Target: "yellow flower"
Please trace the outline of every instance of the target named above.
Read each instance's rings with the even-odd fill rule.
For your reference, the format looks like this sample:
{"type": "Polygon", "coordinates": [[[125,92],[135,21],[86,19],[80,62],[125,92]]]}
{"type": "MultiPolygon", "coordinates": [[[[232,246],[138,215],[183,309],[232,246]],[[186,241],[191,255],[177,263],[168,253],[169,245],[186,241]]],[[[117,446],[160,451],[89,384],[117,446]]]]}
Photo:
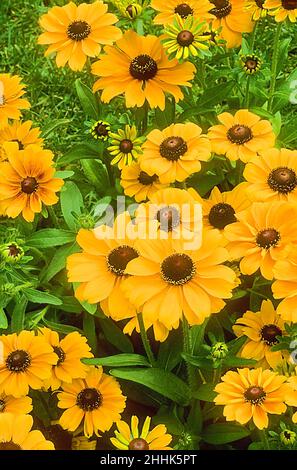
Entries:
{"type": "Polygon", "coordinates": [[[51,376],[52,366],[57,363],[57,356],[54,352],[52,347],[46,342],[44,338],[36,337],[33,331],[29,331],[23,330],[19,335],[15,334],[1,335],[0,339],[4,348],[4,360],[0,367],[0,391],[7,395],[11,395],[17,398],[28,394],[29,388],[35,389],[39,389],[43,386],[43,381],[47,379],[51,376]]]}
{"type": "Polygon", "coordinates": [[[265,0],[264,6],[268,11],[269,14],[275,17],[276,22],[280,22],[284,21],[288,18],[292,22],[296,22],[297,18],[297,4],[296,0],[265,0]]]}
{"type": "Polygon", "coordinates": [[[125,278],[124,272],[128,262],[138,256],[138,253],[134,246],[136,242],[129,235],[129,227],[132,227],[131,220],[128,213],[122,213],[116,219],[113,227],[105,225],[98,227],[94,230],[81,229],[77,236],[77,242],[84,252],[72,254],[67,261],[68,278],[69,282],[81,283],[74,293],[79,300],[85,300],[92,304],[99,303],[107,315],[111,315],[113,319],[118,320],[134,317],[136,313],[134,308],[125,297],[121,289],[122,283],[125,278]]]}
{"type": "Polygon", "coordinates": [[[7,160],[7,156],[3,147],[4,142],[17,142],[20,150],[22,150],[29,145],[34,144],[41,146],[43,145],[43,140],[40,136],[40,128],[32,128],[32,121],[25,121],[23,122],[15,121],[1,130],[0,131],[0,160],[7,160]]]}
{"type": "MultiPolygon", "coordinates": [[[[283,320],[288,321],[297,322],[297,249],[295,248],[290,254],[289,259],[278,261],[274,267],[274,277],[276,280],[272,285],[272,291],[275,299],[283,299],[277,307],[277,312],[283,320]]],[[[292,220],[292,214],[290,220],[292,220]]]]}
{"type": "Polygon", "coordinates": [[[137,130],[135,126],[126,125],[124,130],[120,129],[117,134],[115,133],[110,133],[109,135],[111,139],[111,145],[107,149],[113,158],[111,162],[113,165],[117,164],[120,170],[126,165],[131,165],[132,162],[138,158],[141,153],[142,138],[137,137],[137,130]]]}
{"type": "Polygon", "coordinates": [[[213,30],[218,30],[221,28],[219,35],[220,38],[226,41],[226,45],[228,48],[239,47],[242,41],[242,33],[247,33],[253,31],[253,25],[251,13],[244,8],[245,0],[210,0],[214,7],[209,11],[216,17],[212,24],[213,30]]]}
{"type": "Polygon", "coordinates": [[[88,57],[95,57],[99,55],[101,50],[101,45],[111,44],[122,36],[120,29],[112,25],[117,22],[117,17],[111,13],[107,13],[108,6],[101,1],[96,1],[91,4],[82,3],[77,6],[72,2],[61,7],[55,6],[40,18],[40,25],[46,31],[38,37],[38,43],[43,45],[45,44],[49,46],[45,53],[45,56],[57,51],[56,60],[57,67],[65,66],[67,62],[73,71],[82,70],[88,57]]]}
{"type": "Polygon", "coordinates": [[[135,450],[139,451],[148,450],[173,450],[168,446],[172,439],[171,435],[167,434],[167,430],[165,425],[159,424],[150,431],[151,417],[146,417],[140,434],[139,431],[139,421],[137,416],[131,416],[131,427],[126,422],[122,421],[117,422],[117,431],[115,431],[115,437],[110,439],[112,443],[117,449],[124,450],[135,450]]]}
{"type": "Polygon", "coordinates": [[[157,174],[161,183],[168,184],[177,181],[184,181],[187,177],[196,172],[200,171],[201,167],[200,161],[207,161],[211,155],[210,143],[207,137],[202,134],[202,130],[198,125],[191,123],[185,124],[172,124],[163,131],[156,129],[149,133],[146,141],[143,145],[143,154],[139,160],[141,169],[150,175],[157,174]]]}
{"type": "Polygon", "coordinates": [[[243,69],[247,75],[252,75],[258,73],[261,68],[262,64],[262,60],[257,56],[254,54],[249,54],[247,55],[242,55],[240,58],[240,62],[243,69]]]}
{"type": "Polygon", "coordinates": [[[254,21],[257,21],[267,15],[267,10],[265,6],[264,7],[265,0],[245,0],[245,9],[250,12],[254,21]]]}
{"type": "Polygon", "coordinates": [[[281,200],[297,203],[297,150],[279,149],[261,150],[260,155],[255,157],[245,166],[243,175],[249,184],[247,190],[250,198],[259,201],[269,201],[271,202],[281,200]]]}
{"type": "Polygon", "coordinates": [[[39,333],[52,347],[55,353],[58,357],[58,361],[56,365],[53,365],[51,378],[45,381],[44,385],[46,389],[51,388],[52,390],[56,390],[60,387],[62,383],[71,383],[73,379],[85,378],[88,368],[81,361],[82,358],[86,358],[93,357],[93,355],[90,351],[90,347],[88,346],[86,338],[82,336],[77,332],[70,333],[60,340],[58,333],[47,328],[40,328],[39,333]]]}
{"type": "Polygon", "coordinates": [[[178,15],[175,16],[172,24],[168,24],[164,31],[164,35],[162,35],[162,42],[170,58],[174,57],[180,60],[185,60],[192,56],[194,57],[199,56],[203,58],[209,54],[209,35],[205,33],[209,30],[206,24],[201,22],[201,19],[195,20],[192,15],[184,19],[178,15]]]}
{"type": "Polygon", "coordinates": [[[95,138],[93,139],[105,141],[108,139],[110,132],[110,127],[109,123],[101,120],[99,120],[93,124],[90,130],[91,135],[95,138]]]}
{"type": "Polygon", "coordinates": [[[246,336],[247,340],[243,347],[241,349],[239,355],[244,358],[257,360],[258,362],[257,367],[269,368],[270,367],[275,368],[283,361],[283,353],[280,351],[272,351],[271,347],[278,343],[277,336],[283,336],[285,334],[284,322],[276,312],[272,303],[270,300],[264,300],[261,305],[261,310],[255,313],[248,310],[241,318],[237,319],[233,329],[237,337],[246,336]]]}
{"type": "Polygon", "coordinates": [[[79,427],[82,421],[84,422],[84,433],[86,437],[90,437],[94,434],[99,437],[99,432],[104,432],[109,430],[113,423],[120,420],[120,414],[124,411],[126,398],[122,394],[119,384],[114,378],[103,373],[102,367],[90,367],[87,376],[84,380],[80,379],[76,379],[70,384],[64,384],[62,387],[62,392],[58,393],[58,407],[67,410],[62,413],[59,423],[63,428],[73,432],[79,427]]]}
{"type": "Polygon", "coordinates": [[[16,450],[54,450],[54,444],[50,441],[46,440],[42,433],[38,430],[31,431],[33,424],[33,418],[29,415],[16,415],[9,413],[0,414],[0,451],[5,450],[13,451],[16,450]]]}
{"type": "Polygon", "coordinates": [[[181,18],[185,19],[192,16],[200,20],[201,22],[213,19],[213,16],[210,12],[212,5],[208,0],[187,0],[186,3],[181,3],[180,0],[152,0],[151,7],[159,12],[154,19],[154,24],[159,24],[166,25],[172,23],[175,15],[179,15],[181,18]]]}
{"type": "Polygon", "coordinates": [[[262,370],[262,368],[253,369],[243,368],[236,371],[229,371],[222,377],[222,381],[214,389],[218,394],[214,401],[216,405],[224,405],[224,415],[227,421],[236,421],[244,425],[252,419],[255,425],[259,429],[263,429],[268,427],[268,414],[275,414],[279,415],[285,413],[286,409],[285,399],[290,390],[290,385],[286,383],[287,377],[279,375],[269,370],[262,370]]]}
{"type": "MultiPolygon", "coordinates": [[[[191,237],[191,231],[195,237],[194,231],[197,235],[201,233],[202,228],[201,207],[200,201],[197,203],[187,190],[169,187],[158,191],[151,197],[149,202],[139,205],[135,213],[136,218],[135,220],[136,224],[145,224],[148,229],[152,220],[152,230],[156,227],[161,231],[166,232],[170,237],[177,238],[181,237],[188,241],[191,237]]],[[[160,239],[165,234],[159,233],[160,239]]]]}
{"type": "Polygon", "coordinates": [[[25,92],[24,90],[25,86],[21,83],[21,79],[18,75],[11,76],[13,75],[5,73],[0,74],[0,129],[8,125],[8,119],[14,119],[18,120],[21,116],[20,109],[30,109],[30,104],[27,100],[22,98],[25,92]]]}
{"type": "Polygon", "coordinates": [[[189,188],[188,192],[199,202],[202,204],[203,216],[203,225],[207,228],[215,228],[220,230],[224,230],[226,226],[237,221],[237,213],[238,213],[250,207],[251,203],[246,194],[247,183],[241,183],[231,191],[221,192],[218,187],[213,188],[208,199],[202,199],[199,195],[193,188],[189,188]]]}
{"type": "Polygon", "coordinates": [[[213,126],[209,130],[208,136],[211,142],[213,152],[220,155],[224,155],[232,161],[240,159],[244,162],[248,162],[260,152],[273,147],[275,143],[275,137],[270,122],[266,120],[261,120],[260,117],[252,113],[245,109],[236,112],[234,116],[232,114],[225,112],[219,115],[218,119],[222,124],[213,126]]]}
{"type": "Polygon", "coordinates": [[[102,102],[109,102],[114,97],[124,93],[127,107],[141,107],[147,101],[151,108],[159,107],[163,111],[165,107],[165,93],[170,93],[178,101],[183,98],[180,86],[191,86],[189,81],[193,79],[196,70],[194,64],[187,62],[180,65],[176,59],[169,60],[159,38],[151,35],[141,36],[130,30],[125,33],[123,38],[116,42],[115,46],[105,46],[105,55],[92,65],[92,74],[102,77],[94,83],[93,91],[103,90],[101,97],[102,102]]]}
{"type": "Polygon", "coordinates": [[[240,265],[241,273],[249,275],[255,273],[259,268],[263,277],[269,280],[273,278],[273,269],[277,260],[281,259],[286,257],[291,244],[296,242],[297,219],[292,221],[293,207],[285,202],[274,202],[273,204],[269,203],[253,203],[250,208],[237,214],[238,222],[229,225],[224,229],[224,234],[229,242],[226,247],[230,254],[232,260],[241,258],[240,265]]]}
{"type": "Polygon", "coordinates": [[[228,259],[228,252],[220,246],[221,236],[217,230],[208,231],[203,234],[201,247],[197,250],[184,250],[182,240],[169,239],[165,240],[137,240],[136,247],[141,256],[128,262],[125,273],[132,275],[123,282],[123,288],[130,301],[134,304],[137,309],[142,310],[144,320],[154,323],[158,321],[169,330],[177,328],[181,319],[184,315],[190,325],[202,324],[206,317],[221,310],[225,304],[224,299],[232,297],[232,290],[235,284],[235,274],[233,270],[226,266],[221,265],[228,259]]]}
{"type": "Polygon", "coordinates": [[[11,395],[7,395],[4,393],[0,393],[0,414],[5,413],[19,414],[21,415],[30,413],[33,409],[32,404],[32,399],[28,396],[19,397],[17,398],[11,395]]]}
{"type": "Polygon", "coordinates": [[[124,166],[121,173],[121,178],[120,183],[124,190],[124,192],[127,196],[135,198],[136,202],[141,202],[151,198],[159,189],[166,187],[166,185],[161,184],[156,174],[149,176],[146,172],[142,171],[138,162],[134,162],[130,165],[124,166]]]}
{"type": "Polygon", "coordinates": [[[3,145],[9,161],[0,163],[0,199],[2,200],[6,213],[10,217],[15,218],[21,213],[25,220],[29,222],[33,221],[36,213],[40,213],[42,209],[42,203],[49,206],[58,203],[58,198],[55,193],[60,190],[64,183],[62,179],[54,177],[55,171],[53,167],[53,155],[51,151],[42,149],[39,145],[32,145],[28,146],[23,150],[19,150],[17,142],[9,142],[3,145]]]}

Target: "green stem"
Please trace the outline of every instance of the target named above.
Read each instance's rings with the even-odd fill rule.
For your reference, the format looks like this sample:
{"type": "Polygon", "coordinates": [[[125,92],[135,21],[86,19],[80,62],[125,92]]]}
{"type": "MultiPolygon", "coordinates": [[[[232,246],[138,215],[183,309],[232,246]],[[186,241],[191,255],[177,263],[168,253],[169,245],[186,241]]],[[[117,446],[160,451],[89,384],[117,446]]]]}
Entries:
{"type": "Polygon", "coordinates": [[[249,74],[247,77],[245,93],[244,100],[244,108],[248,109],[249,107],[249,97],[250,83],[251,77],[249,74]]]}
{"type": "Polygon", "coordinates": [[[281,32],[282,27],[282,23],[280,22],[277,26],[274,39],[273,48],[272,64],[271,71],[271,78],[269,94],[268,107],[268,111],[271,112],[273,103],[273,99],[275,91],[277,74],[277,69],[279,50],[279,43],[281,32]]]}
{"type": "Polygon", "coordinates": [[[140,329],[140,333],[142,341],[147,357],[149,361],[152,366],[155,366],[155,360],[150,344],[145,328],[143,317],[141,313],[137,314],[140,329]]]}
{"type": "Polygon", "coordinates": [[[59,227],[60,226],[59,221],[55,213],[53,208],[51,206],[47,206],[47,208],[48,212],[53,224],[55,227],[59,227]]]}
{"type": "Polygon", "coordinates": [[[258,21],[257,23],[256,21],[255,26],[252,33],[251,47],[252,53],[254,50],[255,42],[258,25],[258,21]]]}
{"type": "Polygon", "coordinates": [[[239,184],[241,182],[243,170],[244,168],[244,163],[240,161],[242,160],[237,160],[236,163],[237,179],[237,184],[239,184]]]}
{"type": "Polygon", "coordinates": [[[142,125],[141,128],[142,134],[145,134],[146,131],[148,126],[148,105],[146,101],[145,104],[143,106],[144,112],[144,116],[142,121],[142,125]]]}
{"type": "MultiPolygon", "coordinates": [[[[187,321],[184,316],[183,318],[182,324],[183,330],[183,339],[184,353],[189,355],[192,354],[192,348],[193,348],[191,332],[187,321]]],[[[186,360],[185,359],[187,370],[188,378],[188,382],[191,389],[195,388],[194,387],[195,381],[194,382],[195,373],[193,365],[191,364],[186,360]]]]}

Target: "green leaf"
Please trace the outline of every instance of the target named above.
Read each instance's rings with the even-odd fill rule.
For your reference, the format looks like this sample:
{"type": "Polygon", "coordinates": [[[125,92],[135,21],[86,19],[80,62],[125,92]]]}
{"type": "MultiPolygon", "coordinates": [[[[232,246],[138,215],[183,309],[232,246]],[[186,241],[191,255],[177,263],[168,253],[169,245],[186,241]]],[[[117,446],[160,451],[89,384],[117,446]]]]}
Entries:
{"type": "Polygon", "coordinates": [[[225,178],[220,174],[195,174],[189,181],[190,185],[194,187],[202,197],[206,195],[212,188],[220,183],[225,178]]]}
{"type": "Polygon", "coordinates": [[[213,402],[213,401],[217,394],[218,393],[214,392],[214,388],[215,384],[213,383],[207,383],[199,386],[197,390],[194,392],[193,396],[198,399],[207,402],[213,402]]]}
{"type": "Polygon", "coordinates": [[[161,129],[163,129],[167,127],[172,123],[174,122],[175,116],[175,106],[174,101],[168,98],[166,98],[166,103],[165,108],[162,112],[159,108],[155,108],[155,120],[157,124],[157,126],[161,129]]]}
{"type": "Polygon", "coordinates": [[[57,119],[53,121],[52,121],[48,124],[44,126],[43,125],[42,134],[42,138],[46,139],[47,138],[50,136],[55,129],[60,128],[70,123],[72,121],[69,119],[57,119]]]}
{"type": "Polygon", "coordinates": [[[204,93],[198,100],[195,106],[183,112],[179,117],[178,121],[183,121],[195,115],[199,115],[201,112],[201,110],[206,108],[209,109],[225,100],[225,99],[230,97],[230,95],[235,83],[233,80],[229,82],[221,83],[212,87],[206,89],[204,93]]]}
{"type": "Polygon", "coordinates": [[[89,365],[100,365],[110,367],[123,367],[140,366],[151,367],[149,363],[145,357],[137,354],[120,354],[111,356],[99,358],[87,358],[82,360],[83,363],[89,365]]]}
{"type": "Polygon", "coordinates": [[[206,368],[210,369],[214,368],[214,363],[212,359],[209,359],[204,356],[192,356],[188,354],[183,353],[182,356],[185,361],[197,367],[202,368],[206,368]]]}
{"type": "Polygon", "coordinates": [[[103,147],[101,142],[88,142],[84,143],[79,143],[73,147],[61,157],[58,159],[57,166],[63,166],[67,165],[76,161],[80,161],[83,159],[98,159],[102,153],[103,147]]]}
{"type": "Polygon", "coordinates": [[[8,322],[7,317],[3,308],[0,308],[0,329],[7,329],[8,327],[8,322]]]}
{"type": "Polygon", "coordinates": [[[78,332],[83,335],[84,335],[84,332],[80,329],[76,327],[68,325],[60,324],[62,323],[57,323],[47,320],[43,318],[43,321],[46,326],[60,333],[64,334],[68,334],[72,332],[78,332]]]}
{"type": "Polygon", "coordinates": [[[95,120],[98,120],[100,113],[99,102],[94,94],[90,88],[84,84],[78,79],[75,82],[76,91],[82,107],[86,115],[95,120]]]}
{"type": "Polygon", "coordinates": [[[204,441],[210,444],[215,445],[220,445],[230,443],[249,436],[250,432],[245,427],[238,425],[234,424],[220,423],[215,424],[210,424],[204,431],[201,436],[204,441]]]}
{"type": "Polygon", "coordinates": [[[224,364],[224,366],[231,367],[242,367],[255,366],[257,363],[257,361],[250,359],[235,357],[226,357],[223,362],[224,364]]]}
{"type": "Polygon", "coordinates": [[[89,182],[93,185],[98,192],[104,194],[110,186],[109,176],[106,167],[101,160],[89,159],[83,159],[81,163],[84,173],[89,182]]]}
{"type": "Polygon", "coordinates": [[[70,230],[76,231],[78,227],[78,223],[73,214],[80,215],[81,213],[81,209],[83,206],[83,198],[79,189],[75,183],[68,181],[63,187],[60,194],[61,207],[63,216],[66,223],[70,230]]]}
{"type": "Polygon", "coordinates": [[[25,313],[28,301],[23,295],[17,302],[12,313],[11,320],[11,326],[12,332],[14,332],[18,333],[24,329],[24,327],[25,313]]]}
{"type": "Polygon", "coordinates": [[[83,330],[86,337],[88,341],[88,343],[94,353],[96,353],[97,347],[97,341],[96,328],[95,321],[94,317],[89,314],[86,311],[83,316],[83,330]]]}
{"type": "Polygon", "coordinates": [[[132,344],[130,340],[114,322],[111,319],[105,318],[103,319],[99,319],[99,323],[106,339],[109,342],[114,346],[120,351],[126,353],[133,353],[134,349],[132,344]]]}
{"type": "Polygon", "coordinates": [[[64,170],[66,171],[58,171],[55,173],[55,177],[58,178],[66,179],[71,177],[75,174],[74,173],[73,171],[68,171],[64,170]]]}
{"type": "Polygon", "coordinates": [[[50,229],[43,229],[38,231],[34,233],[28,238],[26,242],[28,246],[36,248],[43,248],[54,247],[66,244],[75,240],[75,234],[72,232],[60,229],[48,228],[50,229]]]}
{"type": "Polygon", "coordinates": [[[161,343],[159,349],[157,363],[158,368],[170,371],[175,368],[180,361],[182,349],[183,349],[183,344],[181,332],[178,330],[172,331],[166,341],[161,343]]]}
{"type": "Polygon", "coordinates": [[[62,301],[57,297],[51,294],[50,294],[33,289],[29,288],[27,288],[23,290],[25,296],[30,302],[44,304],[42,303],[53,305],[61,305],[62,301]]]}
{"type": "Polygon", "coordinates": [[[65,268],[66,264],[67,257],[76,252],[77,248],[76,242],[75,244],[67,245],[63,246],[56,250],[54,255],[51,259],[48,265],[43,270],[41,273],[40,278],[43,282],[47,282],[51,280],[55,275],[65,268]]]}
{"type": "Polygon", "coordinates": [[[147,369],[136,369],[132,368],[130,369],[114,369],[110,370],[110,374],[120,379],[128,380],[134,382],[141,384],[168,398],[173,401],[178,403],[183,406],[188,404],[190,399],[190,391],[187,385],[179,378],[170,372],[155,368],[147,369]]]}

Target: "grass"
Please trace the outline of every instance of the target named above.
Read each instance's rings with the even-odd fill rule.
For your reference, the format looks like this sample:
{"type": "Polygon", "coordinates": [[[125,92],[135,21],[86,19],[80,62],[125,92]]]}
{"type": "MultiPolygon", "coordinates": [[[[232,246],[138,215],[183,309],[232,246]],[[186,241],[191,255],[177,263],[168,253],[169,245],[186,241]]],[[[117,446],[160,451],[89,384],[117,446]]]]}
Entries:
{"type": "Polygon", "coordinates": [[[0,24],[7,26],[1,28],[0,37],[0,56],[1,72],[7,72],[20,75],[27,86],[27,96],[32,106],[30,110],[24,113],[24,119],[32,119],[35,125],[40,126],[45,134],[54,121],[62,119],[67,121],[48,135],[47,146],[57,154],[61,154],[75,142],[80,140],[84,133],[84,115],[79,104],[74,85],[75,78],[81,78],[86,82],[91,80],[84,72],[76,74],[67,68],[58,69],[53,59],[44,57],[45,48],[37,44],[37,38],[41,31],[38,22],[39,17],[47,11],[49,7],[56,5],[64,5],[65,1],[53,0],[6,0],[0,4],[0,24]]]}

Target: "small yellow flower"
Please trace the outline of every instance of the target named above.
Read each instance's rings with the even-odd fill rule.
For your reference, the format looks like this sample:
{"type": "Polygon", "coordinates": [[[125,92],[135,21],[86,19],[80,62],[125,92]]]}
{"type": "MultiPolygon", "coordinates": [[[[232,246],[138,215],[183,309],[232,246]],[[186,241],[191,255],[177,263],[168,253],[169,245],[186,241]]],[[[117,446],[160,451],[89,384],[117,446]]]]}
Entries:
{"type": "Polygon", "coordinates": [[[246,0],[245,6],[245,10],[250,12],[254,21],[258,21],[259,20],[267,15],[267,8],[264,7],[265,0],[246,0]]]}
{"type": "Polygon", "coordinates": [[[275,22],[283,22],[288,18],[290,21],[295,23],[297,19],[297,4],[296,0],[265,0],[264,6],[268,11],[269,14],[275,17],[275,22]]]}
{"type": "Polygon", "coordinates": [[[198,56],[200,57],[209,56],[209,35],[204,33],[208,31],[207,25],[197,18],[197,20],[190,16],[185,19],[176,14],[172,24],[168,24],[164,30],[164,34],[162,37],[162,42],[168,54],[169,58],[173,58],[185,60],[192,56],[194,57],[198,56]]]}
{"type": "Polygon", "coordinates": [[[132,126],[126,125],[124,130],[120,129],[117,133],[110,133],[111,143],[112,145],[108,147],[108,151],[113,157],[111,164],[118,164],[119,169],[123,169],[124,165],[129,165],[142,153],[141,149],[142,139],[139,137],[137,137],[137,131],[135,126],[133,124],[132,126]]]}
{"type": "Polygon", "coordinates": [[[117,449],[124,450],[135,450],[139,451],[148,450],[172,450],[168,446],[172,439],[172,435],[168,434],[165,425],[159,424],[150,431],[151,418],[147,416],[144,422],[141,433],[139,433],[139,420],[137,416],[131,416],[131,427],[126,422],[122,421],[117,422],[117,431],[115,431],[115,437],[110,439],[112,443],[117,449]]]}

